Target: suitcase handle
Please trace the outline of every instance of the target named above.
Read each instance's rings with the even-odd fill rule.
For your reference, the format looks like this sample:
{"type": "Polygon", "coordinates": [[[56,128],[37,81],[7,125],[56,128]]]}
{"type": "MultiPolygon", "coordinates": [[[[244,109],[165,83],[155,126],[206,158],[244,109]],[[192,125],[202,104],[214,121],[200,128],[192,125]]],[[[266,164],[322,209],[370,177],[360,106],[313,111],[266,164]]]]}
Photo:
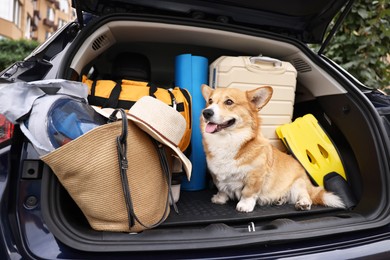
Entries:
{"type": "Polygon", "coordinates": [[[250,59],[249,59],[252,64],[255,64],[257,62],[269,63],[273,63],[274,67],[282,67],[282,61],[281,61],[277,59],[272,58],[263,56],[258,56],[254,57],[250,57],[250,59]]]}

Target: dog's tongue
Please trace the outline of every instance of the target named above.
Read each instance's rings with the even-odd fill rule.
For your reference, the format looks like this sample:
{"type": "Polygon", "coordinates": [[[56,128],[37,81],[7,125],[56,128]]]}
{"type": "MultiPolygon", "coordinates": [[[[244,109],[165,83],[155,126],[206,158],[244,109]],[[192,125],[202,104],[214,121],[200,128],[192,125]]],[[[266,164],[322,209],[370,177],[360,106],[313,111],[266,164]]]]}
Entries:
{"type": "Polygon", "coordinates": [[[207,123],[205,130],[207,133],[213,133],[217,131],[217,129],[218,125],[213,123],[209,123],[211,122],[207,123]]]}

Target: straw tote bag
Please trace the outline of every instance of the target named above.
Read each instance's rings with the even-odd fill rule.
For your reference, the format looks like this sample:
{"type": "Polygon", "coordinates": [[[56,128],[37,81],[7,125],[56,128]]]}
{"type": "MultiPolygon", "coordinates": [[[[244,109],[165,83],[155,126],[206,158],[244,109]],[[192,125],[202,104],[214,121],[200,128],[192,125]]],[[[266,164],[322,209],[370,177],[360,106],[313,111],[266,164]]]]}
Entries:
{"type": "MultiPolygon", "coordinates": [[[[155,227],[163,222],[169,214],[170,172],[164,146],[159,143],[135,125],[132,121],[128,120],[124,111],[120,110],[123,120],[112,122],[98,127],[41,158],[45,163],[49,165],[59,180],[82,211],[93,229],[103,231],[136,232],[155,227]]],[[[115,120],[118,110],[115,110],[111,117],[111,121],[115,120]]]]}

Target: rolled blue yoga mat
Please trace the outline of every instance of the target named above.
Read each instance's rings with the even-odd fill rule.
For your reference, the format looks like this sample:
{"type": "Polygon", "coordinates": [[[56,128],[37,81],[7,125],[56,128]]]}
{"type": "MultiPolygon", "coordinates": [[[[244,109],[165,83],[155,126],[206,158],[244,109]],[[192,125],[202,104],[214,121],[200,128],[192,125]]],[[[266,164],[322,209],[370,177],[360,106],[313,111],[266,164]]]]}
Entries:
{"type": "Polygon", "coordinates": [[[205,105],[205,101],[201,93],[201,84],[208,84],[208,62],[207,58],[200,56],[194,56],[190,54],[177,55],[175,61],[175,85],[186,89],[190,92],[192,99],[192,132],[190,148],[191,150],[189,158],[193,164],[191,179],[190,181],[184,178],[181,185],[181,189],[190,191],[201,190],[206,187],[206,172],[207,170],[205,153],[204,153],[200,128],[200,120],[201,112],[205,105]]]}

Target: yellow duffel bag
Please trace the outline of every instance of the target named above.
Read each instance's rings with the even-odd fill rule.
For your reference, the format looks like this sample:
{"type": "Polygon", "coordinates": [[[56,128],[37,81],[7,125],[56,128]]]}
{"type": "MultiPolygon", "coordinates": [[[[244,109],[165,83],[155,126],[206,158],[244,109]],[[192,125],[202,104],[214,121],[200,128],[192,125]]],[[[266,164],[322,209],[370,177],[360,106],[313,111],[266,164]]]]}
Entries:
{"type": "Polygon", "coordinates": [[[191,94],[185,89],[177,87],[168,89],[155,86],[146,82],[123,79],[118,81],[108,80],[91,80],[84,76],[83,76],[81,81],[89,87],[88,100],[89,104],[105,108],[107,107],[129,109],[143,96],[151,96],[157,98],[178,111],[186,119],[187,124],[185,133],[178,147],[183,151],[185,151],[189,145],[191,138],[192,121],[191,102],[191,94]]]}

